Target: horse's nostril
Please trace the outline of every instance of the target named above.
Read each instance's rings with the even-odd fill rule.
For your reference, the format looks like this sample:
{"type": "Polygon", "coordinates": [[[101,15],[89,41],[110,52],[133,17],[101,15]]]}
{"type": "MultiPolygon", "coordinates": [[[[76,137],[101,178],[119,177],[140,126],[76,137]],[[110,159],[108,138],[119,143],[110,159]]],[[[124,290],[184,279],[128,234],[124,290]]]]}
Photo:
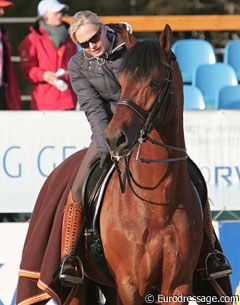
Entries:
{"type": "Polygon", "coordinates": [[[119,132],[116,142],[116,146],[119,147],[123,144],[127,142],[126,139],[127,141],[125,134],[123,132],[119,132]]]}

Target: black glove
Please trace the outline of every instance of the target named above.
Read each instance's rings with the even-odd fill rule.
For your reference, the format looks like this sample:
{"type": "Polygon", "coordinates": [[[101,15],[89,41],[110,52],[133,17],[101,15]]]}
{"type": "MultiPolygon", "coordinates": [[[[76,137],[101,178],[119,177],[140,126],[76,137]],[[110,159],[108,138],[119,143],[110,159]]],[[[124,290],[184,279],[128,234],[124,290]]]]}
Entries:
{"type": "Polygon", "coordinates": [[[99,167],[102,168],[103,168],[106,163],[110,161],[110,156],[109,152],[104,151],[102,152],[98,152],[93,158],[90,162],[89,167],[91,168],[94,163],[99,160],[100,160],[99,167]]]}

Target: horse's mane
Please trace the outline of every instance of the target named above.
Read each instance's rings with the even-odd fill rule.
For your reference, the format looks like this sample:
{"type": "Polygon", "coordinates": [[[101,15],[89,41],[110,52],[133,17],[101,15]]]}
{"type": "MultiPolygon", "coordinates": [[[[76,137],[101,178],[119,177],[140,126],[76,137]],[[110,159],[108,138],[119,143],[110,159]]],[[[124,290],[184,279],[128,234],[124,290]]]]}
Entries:
{"type": "Polygon", "coordinates": [[[160,65],[163,60],[164,56],[158,40],[145,40],[143,41],[139,41],[131,48],[124,54],[124,58],[122,67],[121,71],[125,73],[129,73],[133,79],[139,80],[144,78],[147,75],[154,69],[161,66],[160,65]]]}

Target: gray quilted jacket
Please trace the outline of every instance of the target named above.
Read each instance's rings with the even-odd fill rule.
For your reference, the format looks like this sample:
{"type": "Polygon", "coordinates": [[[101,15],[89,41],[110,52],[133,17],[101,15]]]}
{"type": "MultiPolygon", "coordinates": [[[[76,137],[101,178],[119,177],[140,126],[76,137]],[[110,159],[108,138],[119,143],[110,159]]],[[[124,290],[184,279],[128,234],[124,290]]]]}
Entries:
{"type": "Polygon", "coordinates": [[[81,51],[74,55],[71,59],[68,66],[69,73],[72,86],[78,98],[78,101],[80,105],[80,110],[84,111],[91,127],[93,137],[96,142],[98,151],[106,151],[107,147],[104,138],[104,130],[110,121],[117,103],[120,97],[120,86],[117,79],[122,60],[122,56],[126,49],[126,47],[123,40],[119,39],[119,34],[114,31],[110,28],[108,31],[108,37],[110,41],[118,41],[109,54],[109,57],[100,62],[95,58],[86,58],[86,54],[81,51]]]}

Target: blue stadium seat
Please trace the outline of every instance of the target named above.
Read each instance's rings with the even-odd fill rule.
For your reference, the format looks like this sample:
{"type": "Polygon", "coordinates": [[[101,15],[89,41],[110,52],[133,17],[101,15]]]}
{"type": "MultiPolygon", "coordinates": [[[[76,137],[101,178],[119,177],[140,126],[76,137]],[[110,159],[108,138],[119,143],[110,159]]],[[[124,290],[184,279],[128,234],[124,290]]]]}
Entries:
{"type": "Polygon", "coordinates": [[[193,78],[196,69],[199,65],[204,64],[212,64],[216,62],[216,58],[214,50],[212,46],[208,41],[200,39],[182,39],[175,42],[172,46],[172,50],[176,55],[183,78],[183,83],[192,83],[193,78]]]}
{"type": "Polygon", "coordinates": [[[223,63],[217,63],[209,65],[209,64],[199,66],[196,71],[193,81],[193,85],[199,88],[203,94],[205,103],[207,109],[217,109],[218,101],[218,96],[219,92],[222,87],[230,85],[235,86],[238,84],[237,78],[234,69],[230,65],[223,63]]]}
{"type": "Polygon", "coordinates": [[[222,88],[219,92],[217,109],[240,109],[240,85],[236,85],[238,86],[226,86],[222,88]]]}
{"type": "Polygon", "coordinates": [[[236,39],[238,40],[231,40],[226,44],[224,52],[224,63],[226,63],[232,66],[234,69],[237,76],[238,82],[240,82],[240,39],[236,39]]]}
{"type": "Polygon", "coordinates": [[[194,86],[188,85],[184,85],[183,89],[184,95],[184,110],[204,110],[205,108],[205,104],[202,92],[201,93],[200,89],[194,86]]]}

